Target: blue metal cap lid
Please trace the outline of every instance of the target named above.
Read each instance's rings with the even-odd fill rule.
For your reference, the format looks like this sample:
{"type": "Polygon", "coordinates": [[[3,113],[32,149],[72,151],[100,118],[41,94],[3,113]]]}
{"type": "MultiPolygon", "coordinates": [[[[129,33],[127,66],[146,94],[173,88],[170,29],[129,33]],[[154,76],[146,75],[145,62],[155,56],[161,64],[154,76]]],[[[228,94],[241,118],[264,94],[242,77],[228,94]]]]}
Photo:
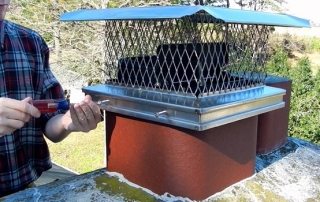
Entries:
{"type": "Polygon", "coordinates": [[[110,20],[146,20],[177,19],[195,15],[206,15],[211,16],[213,21],[219,21],[227,23],[248,24],[293,27],[310,27],[310,21],[290,15],[275,13],[234,9],[209,6],[154,6],[152,7],[133,7],[119,8],[97,9],[84,9],[62,14],[60,20],[63,21],[87,21],[110,20]]]}

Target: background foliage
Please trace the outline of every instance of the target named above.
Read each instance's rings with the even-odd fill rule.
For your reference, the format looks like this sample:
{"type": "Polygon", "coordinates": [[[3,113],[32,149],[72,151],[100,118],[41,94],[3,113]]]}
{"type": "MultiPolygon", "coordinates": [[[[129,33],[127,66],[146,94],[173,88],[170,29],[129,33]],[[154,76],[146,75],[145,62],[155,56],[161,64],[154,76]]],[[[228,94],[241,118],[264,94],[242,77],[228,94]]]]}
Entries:
{"type": "Polygon", "coordinates": [[[305,56],[308,52],[314,54],[320,59],[320,50],[316,47],[320,42],[320,38],[312,37],[297,38],[286,35],[282,36],[274,36],[275,40],[270,44],[273,49],[271,52],[272,53],[267,65],[267,69],[269,73],[281,76],[288,77],[292,80],[291,109],[289,118],[289,135],[295,137],[300,138],[319,144],[320,142],[320,73],[320,66],[313,65],[309,58],[305,56]],[[297,57],[296,55],[302,55],[301,57],[297,57]]]}

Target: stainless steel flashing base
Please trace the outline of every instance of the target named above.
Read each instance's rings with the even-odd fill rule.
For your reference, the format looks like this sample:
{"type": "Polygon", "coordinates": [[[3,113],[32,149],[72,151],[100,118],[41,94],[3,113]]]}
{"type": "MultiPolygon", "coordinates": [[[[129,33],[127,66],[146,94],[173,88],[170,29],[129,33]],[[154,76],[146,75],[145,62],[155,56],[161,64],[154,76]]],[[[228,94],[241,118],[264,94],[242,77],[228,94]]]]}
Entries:
{"type": "Polygon", "coordinates": [[[180,95],[163,92],[159,92],[136,89],[132,89],[124,87],[101,84],[101,85],[90,86],[83,88],[84,92],[92,96],[94,101],[98,103],[101,109],[108,111],[130,116],[158,122],[199,131],[205,130],[254,116],[284,107],[283,97],[287,91],[282,89],[266,86],[262,86],[212,95],[198,98],[188,95],[180,95]]]}

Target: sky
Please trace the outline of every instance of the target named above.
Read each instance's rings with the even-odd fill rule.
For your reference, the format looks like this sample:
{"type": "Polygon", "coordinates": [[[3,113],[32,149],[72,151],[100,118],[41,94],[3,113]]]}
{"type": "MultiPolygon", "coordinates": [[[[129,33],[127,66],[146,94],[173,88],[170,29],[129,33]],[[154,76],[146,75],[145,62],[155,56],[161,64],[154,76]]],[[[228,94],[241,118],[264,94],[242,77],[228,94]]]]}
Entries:
{"type": "Polygon", "coordinates": [[[298,17],[305,18],[311,20],[315,22],[320,23],[320,2],[317,0],[287,0],[287,4],[286,6],[288,9],[289,10],[284,13],[286,13],[297,16],[298,17]]]}
{"type": "MultiPolygon", "coordinates": [[[[286,9],[287,7],[287,10],[283,12],[288,14],[314,21],[315,23],[316,21],[318,25],[320,22],[320,1],[318,0],[286,0],[287,3],[283,5],[286,9]]],[[[238,7],[231,1],[231,7],[236,8],[238,7]]]]}

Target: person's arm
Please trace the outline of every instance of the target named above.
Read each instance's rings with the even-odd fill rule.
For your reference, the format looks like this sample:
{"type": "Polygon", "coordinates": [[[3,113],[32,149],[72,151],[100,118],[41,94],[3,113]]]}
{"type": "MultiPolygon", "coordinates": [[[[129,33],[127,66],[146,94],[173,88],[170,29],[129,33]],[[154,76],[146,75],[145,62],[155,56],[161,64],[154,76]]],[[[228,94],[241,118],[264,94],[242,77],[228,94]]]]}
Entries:
{"type": "Polygon", "coordinates": [[[97,104],[93,102],[91,96],[87,95],[82,102],[75,104],[70,106],[70,110],[65,114],[59,114],[51,118],[47,123],[45,129],[45,134],[47,138],[54,142],[58,142],[63,140],[65,138],[72,132],[88,132],[96,128],[98,123],[101,121],[101,115],[100,110],[97,104]]]}
{"type": "Polygon", "coordinates": [[[0,98],[0,137],[11,133],[18,129],[22,128],[32,117],[39,118],[41,114],[39,110],[31,104],[29,103],[33,100],[29,97],[22,100],[17,100],[9,98],[1,97],[0,98]]]}
{"type": "MultiPolygon", "coordinates": [[[[46,113],[41,116],[42,129],[45,136],[50,140],[54,142],[58,142],[62,140],[68,136],[72,132],[79,131],[83,132],[87,132],[97,127],[97,123],[101,121],[100,109],[99,109],[98,105],[93,102],[90,96],[86,96],[83,101],[75,105],[71,105],[69,110],[65,113],[60,111],[54,114],[46,113]]],[[[41,86],[41,90],[42,94],[40,99],[63,99],[64,95],[63,90],[61,85],[55,77],[53,73],[50,68],[49,61],[49,55],[50,51],[45,41],[40,37],[41,52],[40,54],[42,58],[43,64],[41,75],[43,82],[41,86]]]]}

